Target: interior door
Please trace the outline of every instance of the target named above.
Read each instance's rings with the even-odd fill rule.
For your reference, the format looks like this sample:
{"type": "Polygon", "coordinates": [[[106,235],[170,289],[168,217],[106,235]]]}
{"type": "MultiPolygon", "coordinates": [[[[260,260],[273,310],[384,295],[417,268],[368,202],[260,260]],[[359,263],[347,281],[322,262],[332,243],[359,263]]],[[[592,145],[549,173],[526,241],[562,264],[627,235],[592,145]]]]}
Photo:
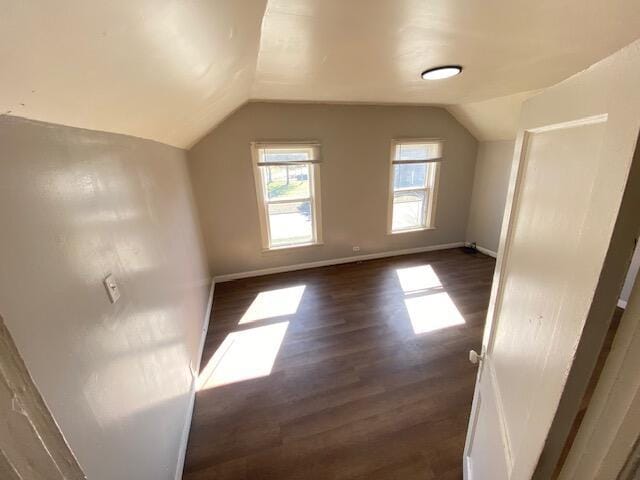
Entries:
{"type": "MultiPolygon", "coordinates": [[[[610,72],[596,67],[530,100],[523,108],[520,131],[516,143],[511,183],[502,233],[463,461],[465,480],[525,480],[537,475],[541,454],[548,444],[570,375],[575,375],[574,364],[584,338],[586,324],[591,324],[596,312],[606,322],[615,305],[615,283],[624,279],[624,261],[612,261],[613,240],[623,228],[622,215],[638,130],[638,116],[629,111],[629,102],[640,105],[640,95],[625,96],[634,88],[616,71],[616,59],[608,60],[610,72]],[[606,308],[595,309],[596,302],[607,303],[606,308]],[[615,268],[605,269],[611,263],[615,268]]],[[[637,48],[633,56],[633,70],[640,70],[637,48]]],[[[628,257],[632,251],[632,239],[630,235],[628,257]]],[[[587,378],[590,371],[579,373],[587,378]]]]}

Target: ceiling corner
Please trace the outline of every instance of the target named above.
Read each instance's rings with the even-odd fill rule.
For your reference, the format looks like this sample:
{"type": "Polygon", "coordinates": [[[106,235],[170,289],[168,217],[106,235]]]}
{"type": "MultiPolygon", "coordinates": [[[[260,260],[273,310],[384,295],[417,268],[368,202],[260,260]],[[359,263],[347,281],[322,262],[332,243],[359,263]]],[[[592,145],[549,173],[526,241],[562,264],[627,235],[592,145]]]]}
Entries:
{"type": "Polygon", "coordinates": [[[446,106],[447,110],[479,141],[487,141],[506,140],[515,138],[517,131],[521,107],[524,101],[539,92],[539,90],[532,90],[495,98],[483,101],[477,102],[446,106]]]}

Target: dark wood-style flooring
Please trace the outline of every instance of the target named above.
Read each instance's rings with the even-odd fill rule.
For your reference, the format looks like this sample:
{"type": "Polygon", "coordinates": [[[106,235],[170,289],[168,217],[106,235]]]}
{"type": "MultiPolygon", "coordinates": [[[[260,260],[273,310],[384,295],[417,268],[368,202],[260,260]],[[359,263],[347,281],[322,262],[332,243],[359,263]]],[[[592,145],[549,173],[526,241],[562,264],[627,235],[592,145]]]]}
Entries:
{"type": "MultiPolygon", "coordinates": [[[[239,280],[216,285],[212,316],[202,361],[202,387],[197,395],[183,479],[312,480],[461,479],[462,456],[477,367],[467,361],[470,348],[479,351],[495,261],[481,254],[471,255],[452,249],[239,280]],[[447,294],[463,318],[465,323],[416,334],[404,300],[438,294],[441,301],[447,294]],[[260,365],[259,377],[231,383],[235,363],[264,354],[253,329],[288,322],[282,342],[271,351],[278,351],[273,365],[260,365]],[[254,307],[247,321],[245,314],[261,293],[298,286],[305,288],[295,313],[284,314],[286,304],[274,307],[280,315],[262,319],[254,307]],[[402,290],[397,271],[414,267],[425,267],[412,270],[418,289],[402,290]],[[244,342],[245,351],[234,352],[228,336],[253,335],[253,341],[244,342]],[[216,351],[217,367],[225,371],[217,387],[209,361],[216,351]],[[433,285],[433,277],[421,287],[419,276],[428,276],[430,267],[442,286],[433,285]]],[[[433,312],[421,312],[422,320],[437,326],[448,303],[416,303],[422,310],[433,308],[433,312]]],[[[255,365],[237,365],[245,378],[255,365]]],[[[265,336],[264,342],[279,341],[278,334],[265,336]]]]}

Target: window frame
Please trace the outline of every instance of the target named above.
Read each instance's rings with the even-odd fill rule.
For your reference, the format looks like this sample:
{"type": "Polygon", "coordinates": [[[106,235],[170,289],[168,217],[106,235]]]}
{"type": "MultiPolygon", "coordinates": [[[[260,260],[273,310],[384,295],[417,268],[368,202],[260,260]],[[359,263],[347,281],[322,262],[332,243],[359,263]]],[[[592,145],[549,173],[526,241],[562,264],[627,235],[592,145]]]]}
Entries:
{"type": "Polygon", "coordinates": [[[257,141],[250,144],[252,161],[261,235],[261,243],[263,252],[278,251],[319,245],[323,245],[322,232],[322,221],[320,191],[320,152],[321,144],[316,141],[257,141]],[[269,199],[266,183],[264,179],[260,159],[260,151],[269,149],[279,150],[292,149],[314,149],[318,156],[308,161],[272,162],[274,166],[281,166],[285,164],[296,165],[309,165],[309,196],[277,200],[269,199]],[[282,245],[272,245],[271,232],[268,213],[269,205],[278,204],[298,203],[299,202],[310,202],[312,225],[312,238],[310,242],[288,244],[282,245]]]}
{"type": "Polygon", "coordinates": [[[391,140],[389,170],[388,195],[387,230],[387,234],[393,235],[437,229],[435,222],[440,172],[440,168],[444,157],[444,141],[440,138],[399,138],[391,140]],[[422,192],[429,193],[423,209],[424,225],[414,228],[410,228],[397,230],[393,230],[393,217],[394,195],[397,191],[416,192],[422,192]],[[396,190],[394,187],[395,179],[395,171],[394,166],[403,164],[433,164],[433,169],[429,168],[432,185],[430,187],[428,184],[423,187],[413,188],[413,187],[396,190]],[[436,158],[423,161],[397,161],[395,157],[398,145],[424,144],[423,143],[440,143],[440,156],[436,158]]]}

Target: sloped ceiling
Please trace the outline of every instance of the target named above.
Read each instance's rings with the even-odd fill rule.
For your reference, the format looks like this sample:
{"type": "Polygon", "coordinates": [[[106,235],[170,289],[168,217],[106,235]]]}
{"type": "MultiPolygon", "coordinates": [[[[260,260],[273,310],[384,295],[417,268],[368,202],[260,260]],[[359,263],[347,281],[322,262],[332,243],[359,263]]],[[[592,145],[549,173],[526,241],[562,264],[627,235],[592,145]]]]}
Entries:
{"type": "Polygon", "coordinates": [[[446,106],[481,139],[507,136],[515,106],[525,95],[514,94],[546,87],[568,77],[636,39],[640,34],[640,11],[637,0],[487,0],[472,2],[464,0],[199,0],[0,0],[0,112],[34,119],[148,138],[187,148],[248,99],[302,101],[433,104],[446,106]],[[458,62],[466,68],[460,77],[436,82],[421,81],[419,73],[427,67],[458,62]]]}
{"type": "Polygon", "coordinates": [[[248,99],[253,79],[266,0],[0,0],[0,112],[54,123],[127,134],[186,148],[248,99]]]}
{"type": "Polygon", "coordinates": [[[508,140],[516,137],[519,115],[523,102],[540,91],[528,91],[477,102],[448,106],[447,110],[479,141],[508,140]]]}

